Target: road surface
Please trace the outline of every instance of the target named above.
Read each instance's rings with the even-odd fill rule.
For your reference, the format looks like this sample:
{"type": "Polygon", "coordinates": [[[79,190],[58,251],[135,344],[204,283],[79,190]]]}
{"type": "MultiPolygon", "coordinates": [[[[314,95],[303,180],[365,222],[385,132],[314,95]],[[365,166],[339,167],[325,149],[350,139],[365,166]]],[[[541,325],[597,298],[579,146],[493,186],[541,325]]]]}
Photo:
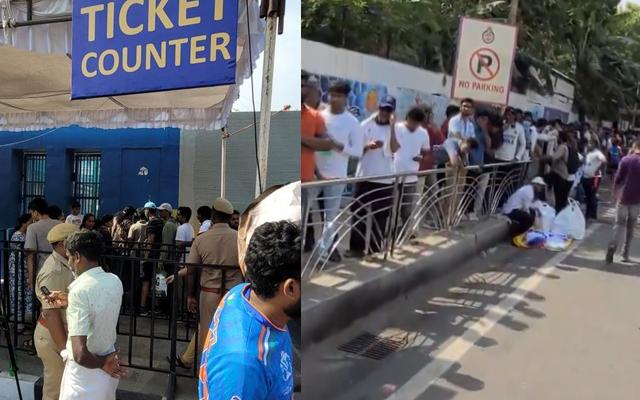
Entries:
{"type": "Polygon", "coordinates": [[[384,399],[472,400],[637,399],[640,385],[640,239],[632,247],[632,264],[622,264],[617,256],[615,264],[604,265],[606,245],[613,227],[610,220],[588,225],[587,237],[564,252],[552,252],[540,249],[522,250],[503,243],[441,278],[423,285],[322,342],[305,348],[304,359],[303,391],[305,399],[384,399]],[[378,361],[336,349],[363,333],[368,333],[393,340],[395,351],[378,361]]]}

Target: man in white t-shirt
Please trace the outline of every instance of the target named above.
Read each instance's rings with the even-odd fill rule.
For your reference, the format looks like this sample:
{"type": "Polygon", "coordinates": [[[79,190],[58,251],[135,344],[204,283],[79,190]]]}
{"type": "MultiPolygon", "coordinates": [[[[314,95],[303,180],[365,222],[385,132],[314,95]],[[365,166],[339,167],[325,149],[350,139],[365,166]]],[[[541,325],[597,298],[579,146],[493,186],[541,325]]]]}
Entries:
{"type": "Polygon", "coordinates": [[[502,209],[502,213],[508,217],[511,221],[511,227],[510,232],[512,237],[516,236],[527,231],[535,223],[535,212],[533,209],[533,203],[537,200],[545,201],[546,188],[546,184],[543,178],[539,177],[535,177],[530,184],[525,185],[520,188],[509,197],[502,209]]]}
{"type": "Polygon", "coordinates": [[[394,179],[388,176],[393,175],[393,153],[399,149],[396,137],[392,134],[390,129],[397,100],[391,96],[385,96],[380,103],[378,112],[361,123],[361,130],[363,137],[363,154],[359,162],[356,173],[356,177],[372,177],[368,180],[356,183],[354,196],[356,200],[352,207],[352,229],[350,237],[350,256],[360,258],[369,253],[382,251],[382,242],[386,234],[386,227],[393,190],[394,179]],[[371,222],[370,226],[371,232],[367,233],[367,220],[370,216],[371,222]],[[369,242],[365,241],[368,236],[369,242]]]}
{"type": "Polygon", "coordinates": [[[597,211],[598,201],[597,194],[599,183],[599,179],[602,175],[603,166],[606,169],[607,158],[598,147],[597,143],[593,140],[589,142],[588,150],[583,167],[583,176],[581,182],[585,193],[586,201],[586,210],[585,217],[588,219],[597,219],[597,211]]]}
{"type": "MultiPolygon", "coordinates": [[[[324,180],[347,178],[349,158],[361,158],[363,150],[363,137],[358,120],[346,109],[347,99],[351,89],[348,83],[343,81],[337,81],[329,89],[329,107],[320,112],[325,123],[327,134],[337,145],[335,149],[326,151],[315,151],[315,157],[316,169],[318,178],[324,180]]],[[[330,248],[334,242],[336,219],[339,214],[342,197],[345,187],[344,183],[322,187],[322,193],[317,200],[322,203],[325,225],[320,246],[322,251],[321,255],[329,257],[331,261],[340,261],[341,257],[337,250],[331,252],[330,248]]]]}
{"type": "Polygon", "coordinates": [[[471,138],[475,138],[475,130],[476,128],[473,120],[474,106],[473,99],[467,98],[461,101],[460,113],[449,120],[448,129],[448,138],[454,138],[459,140],[471,138]]]}
{"type": "MultiPolygon", "coordinates": [[[[399,145],[398,149],[394,154],[394,163],[395,173],[418,172],[420,162],[423,156],[427,154],[430,149],[430,145],[428,133],[421,125],[426,118],[426,115],[421,107],[413,107],[408,112],[406,116],[406,120],[392,125],[392,131],[394,132],[399,145]]],[[[402,207],[400,215],[403,223],[407,222],[412,212],[418,197],[417,190],[417,175],[410,175],[403,178],[403,183],[400,188],[402,193],[401,202],[402,207]]]]}
{"type": "Polygon", "coordinates": [[[78,201],[74,201],[71,206],[71,214],[66,217],[65,223],[70,224],[77,225],[75,226],[80,227],[84,216],[81,213],[81,205],[78,201]]]}
{"type": "Polygon", "coordinates": [[[503,131],[503,143],[496,151],[494,156],[498,162],[510,162],[523,160],[526,149],[526,138],[523,126],[515,120],[515,114],[513,108],[508,107],[505,112],[504,118],[505,120],[503,131]]]}
{"type": "Polygon", "coordinates": [[[533,122],[533,117],[532,112],[528,111],[524,113],[524,118],[522,123],[525,134],[526,148],[523,158],[526,161],[534,159],[536,152],[538,136],[538,132],[536,127],[533,122]]]}
{"type": "Polygon", "coordinates": [[[196,216],[199,223],[201,224],[198,233],[198,235],[208,231],[211,225],[211,208],[207,206],[202,206],[197,209],[197,214],[196,216]]]}
{"type": "Polygon", "coordinates": [[[187,207],[178,207],[177,220],[179,224],[176,233],[176,238],[175,236],[176,246],[183,251],[185,247],[190,245],[193,240],[195,236],[194,227],[189,223],[192,213],[191,208],[187,207]]]}

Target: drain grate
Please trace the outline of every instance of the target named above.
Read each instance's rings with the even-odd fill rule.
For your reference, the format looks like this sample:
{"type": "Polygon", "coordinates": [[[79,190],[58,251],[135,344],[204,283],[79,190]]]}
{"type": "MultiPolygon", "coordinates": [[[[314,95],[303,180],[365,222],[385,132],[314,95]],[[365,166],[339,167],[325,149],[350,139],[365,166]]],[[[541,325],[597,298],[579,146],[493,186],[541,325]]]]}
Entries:
{"type": "Polygon", "coordinates": [[[382,337],[368,333],[364,333],[347,342],[337,347],[338,350],[377,360],[381,360],[402,347],[403,341],[395,339],[382,337]]]}

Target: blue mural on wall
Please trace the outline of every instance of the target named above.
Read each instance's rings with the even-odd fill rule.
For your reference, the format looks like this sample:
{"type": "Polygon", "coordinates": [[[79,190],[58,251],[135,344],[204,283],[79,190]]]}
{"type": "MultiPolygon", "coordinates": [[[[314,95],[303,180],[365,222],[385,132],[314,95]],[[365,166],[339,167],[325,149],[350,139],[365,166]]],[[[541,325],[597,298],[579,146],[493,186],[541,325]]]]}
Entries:
{"type": "MultiPolygon", "coordinates": [[[[377,106],[381,98],[388,94],[395,96],[397,101],[396,114],[401,120],[412,106],[423,104],[429,105],[432,110],[434,122],[440,125],[446,118],[446,109],[448,105],[458,103],[453,102],[451,98],[445,95],[427,93],[410,88],[396,87],[389,87],[383,84],[362,82],[357,80],[343,78],[329,75],[315,74],[318,80],[321,102],[328,103],[328,88],[337,81],[347,81],[351,87],[351,92],[348,97],[348,110],[361,121],[377,111],[377,106]]],[[[556,109],[532,103],[529,107],[523,107],[525,111],[530,111],[535,119],[544,118],[548,120],[559,118],[566,123],[569,118],[569,113],[556,109]]]]}
{"type": "Polygon", "coordinates": [[[435,123],[441,123],[446,118],[445,111],[450,102],[450,98],[446,96],[430,94],[413,89],[403,88],[390,88],[381,84],[363,82],[351,79],[345,79],[340,77],[318,74],[317,76],[319,83],[320,97],[322,102],[328,102],[328,90],[331,85],[339,80],[348,82],[351,87],[351,92],[348,97],[348,110],[361,121],[367,118],[377,111],[378,106],[380,99],[389,94],[396,97],[397,103],[396,115],[403,119],[410,108],[415,105],[426,104],[432,107],[435,123]]]}
{"type": "Polygon", "coordinates": [[[360,120],[364,120],[377,110],[380,99],[387,95],[388,91],[386,86],[378,84],[365,83],[363,82],[331,76],[319,75],[319,80],[322,102],[328,102],[328,89],[333,83],[339,80],[348,82],[352,88],[348,98],[348,108],[353,115],[360,120]]]}
{"type": "Polygon", "coordinates": [[[0,215],[0,229],[12,227],[22,210],[23,164],[25,153],[34,152],[46,154],[46,181],[44,187],[44,194],[50,204],[57,205],[67,212],[73,196],[73,176],[74,154],[79,153],[100,154],[101,161],[99,203],[100,214],[112,214],[128,205],[140,207],[149,199],[157,203],[168,202],[178,207],[180,129],[90,129],[73,126],[52,131],[47,135],[46,131],[26,132],[0,132],[0,209],[5,210],[0,215]],[[146,170],[144,176],[139,175],[146,170]]]}

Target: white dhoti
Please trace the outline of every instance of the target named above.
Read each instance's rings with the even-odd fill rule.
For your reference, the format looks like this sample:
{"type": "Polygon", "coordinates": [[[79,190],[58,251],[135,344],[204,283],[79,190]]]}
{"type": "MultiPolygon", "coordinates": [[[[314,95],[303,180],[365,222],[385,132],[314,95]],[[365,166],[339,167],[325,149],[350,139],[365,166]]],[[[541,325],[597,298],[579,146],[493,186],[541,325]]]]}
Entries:
{"type": "Polygon", "coordinates": [[[63,374],[59,400],[116,400],[116,390],[118,385],[119,379],[112,377],[101,369],[89,369],[82,366],[71,360],[67,360],[63,374]]]}

